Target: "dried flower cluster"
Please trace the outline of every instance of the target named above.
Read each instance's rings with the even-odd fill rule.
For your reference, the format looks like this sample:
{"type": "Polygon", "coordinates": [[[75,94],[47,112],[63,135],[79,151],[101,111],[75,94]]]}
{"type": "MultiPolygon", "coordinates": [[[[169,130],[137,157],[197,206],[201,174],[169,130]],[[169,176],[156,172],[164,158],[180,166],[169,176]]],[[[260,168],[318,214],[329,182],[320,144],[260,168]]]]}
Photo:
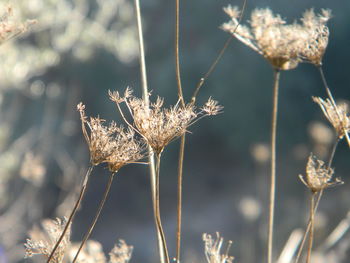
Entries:
{"type": "Polygon", "coordinates": [[[322,160],[318,160],[313,154],[310,154],[307,164],[306,169],[306,175],[299,175],[301,180],[311,191],[315,193],[320,191],[331,186],[340,185],[338,184],[343,184],[343,181],[339,178],[332,179],[334,172],[332,168],[326,166],[322,160]]]}
{"type": "MultiPolygon", "coordinates": [[[[40,231],[39,229],[35,229],[29,233],[31,239],[27,239],[27,241],[24,246],[25,246],[25,258],[31,257],[34,255],[42,255],[48,257],[59,238],[62,232],[65,227],[67,221],[66,217],[62,220],[58,218],[55,220],[43,220],[42,224],[44,231],[40,231]]],[[[70,244],[70,226],[64,237],[62,241],[54,254],[50,263],[59,263],[63,262],[64,257],[67,250],[70,244]]]]}
{"type": "Polygon", "coordinates": [[[348,133],[349,133],[350,129],[350,122],[348,105],[344,103],[339,105],[338,105],[332,100],[328,99],[324,100],[319,97],[313,97],[314,102],[318,103],[327,119],[332,125],[336,131],[337,133],[338,138],[341,139],[345,136],[350,147],[350,141],[348,133]]]}
{"type": "Polygon", "coordinates": [[[221,250],[223,243],[223,239],[217,231],[216,233],[216,239],[215,239],[209,234],[204,233],[202,238],[203,238],[204,243],[205,247],[205,255],[208,263],[232,263],[234,259],[234,257],[228,255],[228,252],[233,241],[229,241],[228,244],[227,249],[226,249],[224,254],[221,254],[221,250]]]}
{"type": "Polygon", "coordinates": [[[21,23],[13,21],[10,19],[13,15],[13,10],[11,6],[8,6],[4,12],[0,17],[0,45],[8,40],[12,39],[13,38],[26,31],[31,24],[37,23],[33,20],[29,21],[24,22],[26,23],[21,23]]]}
{"type": "MultiPolygon", "coordinates": [[[[88,240],[79,255],[79,259],[77,259],[76,263],[106,263],[106,257],[103,251],[103,247],[102,246],[99,242],[92,240],[88,240]]],[[[71,262],[74,258],[80,245],[81,244],[73,244],[73,245],[69,251],[70,261],[71,262]]]]}
{"type": "Polygon", "coordinates": [[[184,107],[180,107],[179,102],[174,106],[167,108],[163,108],[164,101],[162,98],[158,97],[156,101],[148,106],[143,99],[137,98],[132,95],[132,90],[126,89],[123,97],[120,96],[118,92],[109,92],[109,95],[112,101],[116,103],[119,110],[125,121],[143,137],[151,147],[155,153],[160,154],[169,143],[186,132],[188,127],[198,120],[200,118],[205,116],[218,114],[222,108],[218,103],[210,98],[206,104],[198,111],[196,111],[194,105],[188,104],[184,107]],[[133,125],[130,124],[125,118],[120,106],[120,104],[124,101],[133,119],[133,125]]]}
{"type": "Polygon", "coordinates": [[[108,126],[103,125],[105,121],[99,118],[95,118],[91,117],[89,122],[85,114],[85,107],[81,102],[77,107],[81,117],[83,134],[88,144],[90,152],[90,160],[93,165],[97,165],[101,163],[107,163],[110,171],[115,172],[119,170],[123,166],[130,163],[135,163],[144,157],[145,153],[145,146],[143,142],[135,137],[135,132],[130,128],[125,130],[123,127],[119,127],[113,122],[108,126]]]}
{"type": "Polygon", "coordinates": [[[133,246],[128,246],[125,242],[124,240],[119,240],[119,241],[114,247],[109,254],[110,258],[110,263],[127,263],[130,261],[132,254],[133,250],[133,246]]]}
{"type": "Polygon", "coordinates": [[[305,61],[320,65],[326,48],[328,43],[329,32],[326,24],[330,17],[330,12],[327,10],[322,10],[322,14],[316,15],[313,10],[306,11],[301,19],[302,24],[293,23],[289,24],[278,15],[274,15],[271,10],[267,8],[263,9],[256,9],[251,13],[250,27],[239,25],[238,18],[239,12],[237,7],[228,6],[223,10],[231,17],[231,21],[227,22],[222,25],[223,30],[229,32],[242,42],[266,58],[271,64],[275,68],[279,70],[288,70],[297,67],[298,63],[305,61]]]}

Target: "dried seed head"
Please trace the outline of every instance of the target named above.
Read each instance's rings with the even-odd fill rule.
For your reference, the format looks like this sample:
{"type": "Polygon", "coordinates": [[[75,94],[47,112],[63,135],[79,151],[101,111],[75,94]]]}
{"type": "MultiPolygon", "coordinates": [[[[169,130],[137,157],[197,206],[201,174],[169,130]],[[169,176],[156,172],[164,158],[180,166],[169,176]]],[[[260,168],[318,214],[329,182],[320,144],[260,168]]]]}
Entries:
{"type": "Polygon", "coordinates": [[[302,24],[293,23],[289,24],[278,15],[274,15],[270,9],[256,9],[251,13],[250,27],[239,25],[237,17],[237,8],[229,6],[223,9],[231,18],[232,20],[222,25],[223,30],[229,32],[242,42],[266,58],[274,68],[281,70],[288,70],[297,67],[298,63],[304,60],[315,64],[320,65],[324,53],[328,42],[328,30],[326,24],[330,16],[329,11],[323,10],[321,15],[316,16],[312,10],[305,13],[302,19],[302,24]]]}
{"type": "Polygon", "coordinates": [[[306,170],[306,175],[299,175],[299,177],[304,184],[314,193],[318,192],[328,187],[338,185],[343,183],[340,178],[335,178],[333,181],[332,178],[335,171],[331,168],[326,167],[323,161],[319,160],[311,153],[307,163],[306,170]]]}
{"type": "Polygon", "coordinates": [[[101,163],[108,163],[109,171],[116,172],[123,166],[130,163],[134,163],[143,158],[145,154],[145,144],[140,140],[135,137],[135,132],[131,129],[124,130],[122,126],[119,127],[113,122],[108,126],[103,125],[105,121],[99,118],[95,118],[91,117],[89,122],[84,111],[85,107],[81,102],[77,107],[80,113],[82,124],[82,128],[84,136],[88,144],[90,152],[90,160],[93,165],[97,165],[101,163]],[[87,130],[86,126],[88,127],[89,131],[87,130]]]}
{"type": "Polygon", "coordinates": [[[205,246],[205,255],[208,263],[232,263],[234,258],[234,257],[228,255],[228,252],[232,243],[232,241],[228,241],[228,246],[223,254],[221,254],[221,250],[223,243],[223,239],[217,231],[216,234],[216,239],[215,239],[209,234],[204,233],[203,235],[203,239],[205,246]]]}
{"type": "Polygon", "coordinates": [[[130,260],[132,255],[133,247],[134,246],[128,246],[125,242],[124,240],[119,240],[119,241],[114,247],[109,254],[110,258],[110,263],[128,263],[130,260]]]}
{"type": "Polygon", "coordinates": [[[204,112],[208,115],[216,115],[222,112],[223,106],[219,105],[218,102],[219,101],[214,100],[210,97],[208,100],[201,109],[204,112]]]}
{"type": "MultiPolygon", "coordinates": [[[[80,253],[78,258],[76,262],[79,263],[105,263],[107,262],[103,249],[102,245],[98,242],[93,240],[88,240],[83,248],[80,253]]],[[[73,245],[69,251],[70,261],[68,262],[72,262],[79,248],[80,244],[81,243],[78,243],[73,245]]]]}
{"type": "MultiPolygon", "coordinates": [[[[47,257],[49,256],[64,229],[68,219],[64,218],[62,221],[58,218],[55,220],[43,220],[42,224],[44,231],[39,230],[38,228],[34,228],[29,234],[31,238],[24,244],[25,248],[25,258],[31,257],[34,255],[43,255],[47,257]]],[[[70,225],[65,235],[53,256],[50,263],[62,263],[63,261],[66,250],[70,244],[70,225]]]]}
{"type": "Polygon", "coordinates": [[[324,114],[336,131],[337,133],[338,138],[341,139],[345,136],[347,139],[350,147],[350,143],[349,139],[348,134],[350,130],[350,121],[349,114],[348,105],[344,103],[339,105],[336,105],[334,101],[329,99],[324,100],[319,97],[313,97],[314,102],[316,102],[321,108],[324,114]]]}
{"type": "Polygon", "coordinates": [[[113,101],[117,103],[117,106],[122,115],[131,128],[138,132],[147,142],[151,147],[155,153],[160,154],[163,150],[165,146],[186,132],[188,127],[201,117],[209,115],[216,115],[222,107],[218,105],[216,101],[210,100],[207,102],[206,106],[203,107],[201,112],[196,112],[194,106],[189,104],[183,107],[178,103],[174,106],[167,108],[163,108],[164,101],[162,98],[158,97],[154,103],[151,103],[149,107],[143,99],[137,98],[132,96],[130,91],[125,93],[129,96],[117,101],[112,98],[113,101]],[[133,126],[126,120],[119,104],[122,100],[126,105],[133,118],[133,126]]]}
{"type": "Polygon", "coordinates": [[[3,13],[0,17],[0,45],[9,40],[15,37],[28,30],[28,28],[32,25],[36,23],[37,22],[33,20],[29,20],[24,23],[20,23],[15,21],[12,19],[13,15],[13,10],[11,6],[7,6],[7,7],[3,13]]]}

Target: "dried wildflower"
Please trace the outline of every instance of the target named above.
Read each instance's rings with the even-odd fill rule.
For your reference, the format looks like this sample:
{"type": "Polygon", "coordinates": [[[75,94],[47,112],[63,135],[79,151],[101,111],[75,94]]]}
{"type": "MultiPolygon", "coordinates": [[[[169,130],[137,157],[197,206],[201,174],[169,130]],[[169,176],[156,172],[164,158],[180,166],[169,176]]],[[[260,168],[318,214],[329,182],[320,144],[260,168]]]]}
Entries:
{"type": "Polygon", "coordinates": [[[198,120],[200,118],[205,116],[218,114],[222,107],[214,100],[210,99],[202,109],[198,112],[195,111],[195,107],[193,105],[189,104],[182,108],[179,103],[169,108],[163,108],[164,101],[162,98],[158,97],[156,101],[149,106],[145,104],[144,100],[132,96],[131,90],[127,89],[125,93],[127,96],[121,98],[118,92],[109,92],[110,99],[115,102],[125,121],[146,140],[149,145],[151,146],[155,153],[160,154],[166,145],[186,132],[188,127],[198,120]],[[127,121],[119,105],[122,101],[125,103],[133,119],[134,127],[127,121]]]}
{"type": "Polygon", "coordinates": [[[334,169],[326,167],[323,161],[319,160],[311,153],[308,160],[306,168],[306,175],[299,175],[300,180],[313,192],[315,193],[320,191],[331,186],[340,185],[338,184],[343,184],[343,181],[339,178],[332,179],[334,173],[334,169]]]}
{"type": "Polygon", "coordinates": [[[11,6],[8,6],[4,12],[0,17],[0,45],[4,43],[4,42],[13,38],[26,31],[27,31],[28,27],[33,24],[36,23],[34,20],[29,20],[24,23],[22,23],[16,22],[10,19],[13,15],[13,10],[11,6]]]}
{"type": "Polygon", "coordinates": [[[89,122],[85,114],[85,107],[81,102],[77,107],[80,113],[81,117],[83,134],[88,144],[90,152],[90,160],[93,165],[97,165],[101,163],[108,163],[110,171],[115,172],[119,170],[123,166],[127,164],[136,162],[144,157],[145,149],[144,143],[142,141],[135,138],[135,132],[131,129],[124,130],[122,126],[118,127],[113,121],[109,126],[102,125],[105,121],[99,118],[95,118],[91,117],[89,122]],[[87,130],[86,125],[89,129],[89,133],[87,130]]]}
{"type": "Polygon", "coordinates": [[[339,105],[336,104],[332,98],[332,100],[328,99],[324,100],[319,97],[313,97],[314,102],[318,103],[326,117],[332,125],[336,131],[337,133],[338,138],[341,139],[345,136],[350,147],[350,141],[348,133],[349,133],[350,129],[350,122],[348,105],[344,103],[339,105]]]}
{"type": "Polygon", "coordinates": [[[203,236],[203,240],[205,244],[205,255],[208,263],[232,263],[234,258],[234,257],[228,255],[228,252],[233,241],[229,241],[228,244],[227,248],[224,254],[221,254],[221,248],[223,243],[223,239],[217,231],[216,233],[216,239],[213,239],[211,235],[209,234],[204,233],[203,236]]]}
{"type": "Polygon", "coordinates": [[[316,15],[313,9],[305,11],[301,20],[303,24],[304,28],[308,35],[308,39],[305,43],[301,53],[301,57],[305,60],[317,66],[322,65],[322,61],[326,48],[328,44],[329,34],[329,30],[326,25],[328,21],[331,17],[331,12],[328,10],[322,9],[321,14],[316,15]]]}
{"type": "MultiPolygon", "coordinates": [[[[81,251],[79,255],[79,259],[75,262],[80,263],[105,263],[107,262],[103,249],[102,245],[98,242],[93,240],[88,240],[82,251],[81,251]]],[[[72,261],[78,249],[80,244],[74,244],[70,250],[69,252],[70,256],[70,261],[72,261]]]]}
{"type": "Polygon", "coordinates": [[[130,260],[132,255],[133,247],[134,246],[128,246],[125,242],[124,240],[119,240],[119,243],[114,246],[114,247],[109,254],[110,258],[110,263],[128,263],[130,260]]]}
{"type": "MultiPolygon", "coordinates": [[[[43,220],[42,224],[44,231],[40,231],[40,230],[36,228],[29,233],[31,239],[27,239],[27,242],[24,244],[25,248],[25,258],[31,257],[34,255],[43,255],[47,257],[49,256],[57,241],[58,241],[67,221],[66,217],[62,220],[58,218],[55,220],[43,220]]],[[[50,263],[59,263],[63,262],[64,257],[66,250],[70,244],[70,225],[68,230],[62,241],[58,247],[51,260],[50,263]]]]}

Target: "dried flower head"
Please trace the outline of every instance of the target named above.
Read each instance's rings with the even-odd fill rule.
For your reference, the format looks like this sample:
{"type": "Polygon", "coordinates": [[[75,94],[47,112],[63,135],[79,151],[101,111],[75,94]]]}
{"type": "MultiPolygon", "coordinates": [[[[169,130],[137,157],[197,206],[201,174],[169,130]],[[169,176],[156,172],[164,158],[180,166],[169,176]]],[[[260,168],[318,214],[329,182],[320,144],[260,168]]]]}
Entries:
{"type": "Polygon", "coordinates": [[[229,241],[226,249],[224,253],[225,254],[221,254],[221,248],[223,244],[223,239],[217,231],[216,233],[216,239],[215,239],[209,234],[204,233],[203,235],[203,239],[205,246],[205,255],[208,263],[232,263],[234,258],[234,257],[228,255],[228,252],[233,241],[229,241]]]}
{"type": "Polygon", "coordinates": [[[145,153],[145,145],[142,140],[138,140],[135,136],[135,132],[130,128],[125,130],[122,126],[119,127],[113,122],[108,126],[103,125],[105,121],[99,118],[95,118],[91,117],[89,122],[85,114],[85,107],[81,102],[77,107],[80,113],[82,124],[82,128],[84,136],[88,144],[90,152],[90,160],[93,165],[97,165],[101,163],[107,163],[110,171],[114,172],[118,171],[121,167],[131,163],[135,163],[144,157],[145,153]],[[86,127],[86,125],[89,129],[89,133],[86,127]]]}
{"type": "Polygon", "coordinates": [[[119,241],[114,247],[109,254],[110,258],[110,263],[128,263],[130,260],[132,255],[133,247],[134,246],[128,246],[125,242],[124,240],[119,240],[119,241]]]}
{"type": "Polygon", "coordinates": [[[339,178],[332,179],[334,172],[332,168],[326,166],[323,161],[319,160],[311,153],[308,160],[306,168],[306,175],[299,175],[299,177],[304,184],[313,192],[315,193],[320,191],[331,186],[340,185],[338,184],[343,184],[343,181],[339,178]]]}
{"type": "MultiPolygon", "coordinates": [[[[31,238],[26,240],[28,241],[24,244],[25,248],[25,258],[31,257],[34,255],[42,255],[48,257],[53,249],[61,234],[67,222],[66,217],[62,220],[58,218],[55,220],[43,220],[42,224],[44,231],[39,230],[38,228],[34,228],[29,234],[31,238]]],[[[66,250],[70,244],[70,226],[64,237],[62,241],[54,254],[50,263],[62,263],[63,261],[66,250]]]]}
{"type": "Polygon", "coordinates": [[[316,102],[321,108],[324,114],[336,131],[337,133],[338,138],[341,139],[345,136],[350,147],[350,141],[348,133],[349,133],[350,129],[350,122],[348,105],[344,103],[339,105],[336,104],[332,98],[332,100],[328,99],[324,100],[319,97],[313,97],[314,102],[316,102]]]}
{"type": "Polygon", "coordinates": [[[4,12],[0,17],[0,45],[6,41],[11,39],[26,31],[27,31],[28,27],[36,23],[37,22],[33,20],[29,20],[24,23],[20,23],[12,20],[13,14],[13,10],[11,6],[7,6],[4,12]]]}
{"type": "Polygon", "coordinates": [[[289,24],[278,15],[274,15],[271,10],[267,8],[263,9],[256,9],[251,13],[250,27],[239,25],[237,17],[237,7],[228,6],[223,10],[231,17],[231,21],[223,24],[222,29],[233,34],[239,40],[266,58],[274,68],[281,70],[287,70],[295,68],[299,62],[306,61],[319,65],[320,64],[328,42],[328,37],[329,33],[326,25],[331,13],[327,10],[322,10],[322,14],[316,16],[312,9],[305,12],[301,20],[302,24],[293,23],[289,24]]]}
{"type": "MultiPolygon", "coordinates": [[[[79,263],[105,263],[107,262],[103,249],[102,245],[98,242],[93,240],[88,240],[79,255],[79,257],[76,262],[79,263]]],[[[76,254],[81,243],[77,243],[72,246],[69,252],[70,259],[70,263],[74,258],[76,254]]]]}
{"type": "Polygon", "coordinates": [[[321,14],[316,15],[313,9],[305,11],[301,20],[303,24],[304,29],[308,35],[308,41],[306,41],[301,53],[301,57],[305,60],[317,66],[322,65],[322,60],[326,49],[328,44],[329,34],[329,30],[326,24],[331,17],[331,13],[330,10],[322,9],[321,14]]]}
{"type": "Polygon", "coordinates": [[[133,97],[130,88],[124,94],[128,94],[121,98],[118,92],[109,92],[110,99],[115,102],[122,116],[129,126],[140,134],[147,142],[151,147],[155,153],[160,154],[166,145],[186,132],[188,127],[198,120],[200,118],[205,116],[218,114],[222,107],[214,100],[210,99],[203,108],[199,112],[195,111],[195,107],[189,103],[184,107],[180,106],[179,102],[174,106],[167,108],[163,108],[164,101],[162,98],[158,97],[156,101],[148,106],[143,99],[133,97]],[[120,105],[121,101],[125,103],[133,119],[133,126],[126,119],[121,109],[120,105]]]}

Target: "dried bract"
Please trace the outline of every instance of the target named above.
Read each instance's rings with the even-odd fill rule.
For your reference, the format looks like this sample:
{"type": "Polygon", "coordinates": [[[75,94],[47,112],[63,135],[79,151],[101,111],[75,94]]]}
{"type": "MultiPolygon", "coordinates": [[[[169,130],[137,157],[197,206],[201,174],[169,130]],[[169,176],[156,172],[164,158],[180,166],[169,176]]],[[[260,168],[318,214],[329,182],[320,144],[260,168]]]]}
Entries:
{"type": "Polygon", "coordinates": [[[14,21],[11,19],[13,15],[13,11],[12,7],[8,6],[4,12],[0,17],[0,45],[24,32],[27,31],[28,27],[36,23],[36,21],[32,20],[24,22],[26,23],[21,23],[14,21]]]}
{"type": "Polygon", "coordinates": [[[334,100],[332,100],[328,99],[324,100],[319,97],[313,97],[314,102],[316,102],[321,108],[324,114],[336,131],[337,133],[338,138],[341,139],[345,136],[350,147],[350,142],[348,132],[349,134],[350,128],[350,122],[348,105],[344,103],[339,105],[335,104],[334,100]]]}
{"type": "Polygon", "coordinates": [[[131,90],[127,89],[125,97],[121,98],[120,97],[118,92],[109,92],[111,100],[115,102],[121,114],[130,127],[139,133],[148,143],[156,154],[160,154],[166,145],[186,132],[188,127],[198,120],[200,118],[205,116],[218,114],[222,107],[214,100],[210,99],[200,111],[196,111],[194,105],[188,104],[184,107],[180,106],[179,102],[174,106],[167,108],[163,108],[164,101],[162,98],[158,97],[156,101],[148,106],[143,99],[132,96],[131,90]],[[121,101],[125,103],[133,119],[133,125],[127,121],[120,106],[121,101]]]}
{"type": "Polygon", "coordinates": [[[232,263],[234,259],[234,257],[228,255],[228,252],[232,243],[230,240],[224,254],[221,254],[221,250],[223,243],[223,239],[217,231],[216,235],[216,239],[215,239],[209,234],[204,233],[203,235],[203,239],[205,246],[205,255],[208,263],[232,263]]]}
{"type": "Polygon", "coordinates": [[[119,241],[114,247],[109,254],[110,258],[110,263],[128,263],[130,260],[132,255],[133,247],[134,246],[128,246],[125,242],[124,240],[119,240],[119,241]]]}
{"type": "Polygon", "coordinates": [[[233,34],[239,40],[266,58],[274,68],[281,70],[288,70],[297,67],[299,62],[306,61],[319,65],[321,64],[322,58],[328,43],[328,38],[329,32],[326,24],[330,16],[330,12],[326,10],[322,10],[322,14],[316,16],[313,10],[306,11],[301,19],[302,24],[293,23],[289,24],[278,15],[274,15],[271,10],[267,8],[263,9],[256,9],[251,13],[250,27],[240,25],[237,16],[237,7],[228,6],[223,10],[231,17],[231,21],[223,24],[222,29],[233,34]]]}
{"type": "MultiPolygon", "coordinates": [[[[42,224],[44,231],[41,231],[37,229],[32,230],[29,234],[31,238],[26,240],[28,241],[24,244],[25,248],[25,258],[31,257],[34,255],[42,255],[48,257],[55,245],[64,229],[68,219],[65,218],[61,220],[57,218],[56,220],[43,220],[42,224]]],[[[54,254],[50,263],[62,263],[63,261],[66,250],[70,244],[70,225],[68,230],[54,254]]]]}
{"type": "Polygon", "coordinates": [[[333,179],[334,169],[326,167],[323,161],[319,160],[311,153],[308,160],[306,168],[306,175],[299,175],[299,177],[304,184],[314,193],[318,192],[328,187],[338,185],[343,183],[340,178],[333,179]]]}
{"type": "Polygon", "coordinates": [[[101,163],[107,163],[110,171],[114,172],[118,171],[121,167],[130,163],[134,163],[143,158],[145,154],[145,145],[142,140],[138,140],[135,136],[135,131],[129,128],[125,130],[122,126],[118,127],[113,121],[109,126],[102,125],[105,121],[99,118],[95,118],[91,117],[89,122],[85,114],[85,107],[81,102],[77,107],[80,113],[81,117],[83,134],[88,144],[90,152],[90,160],[93,165],[97,165],[101,163]],[[90,128],[88,133],[88,131],[86,127],[90,128]]]}
{"type": "MultiPolygon", "coordinates": [[[[102,245],[98,242],[93,240],[88,240],[79,255],[79,257],[76,262],[79,263],[105,263],[107,262],[103,249],[102,245]]],[[[70,263],[74,258],[76,254],[80,245],[80,243],[78,243],[73,245],[69,252],[70,256],[70,263]]]]}

